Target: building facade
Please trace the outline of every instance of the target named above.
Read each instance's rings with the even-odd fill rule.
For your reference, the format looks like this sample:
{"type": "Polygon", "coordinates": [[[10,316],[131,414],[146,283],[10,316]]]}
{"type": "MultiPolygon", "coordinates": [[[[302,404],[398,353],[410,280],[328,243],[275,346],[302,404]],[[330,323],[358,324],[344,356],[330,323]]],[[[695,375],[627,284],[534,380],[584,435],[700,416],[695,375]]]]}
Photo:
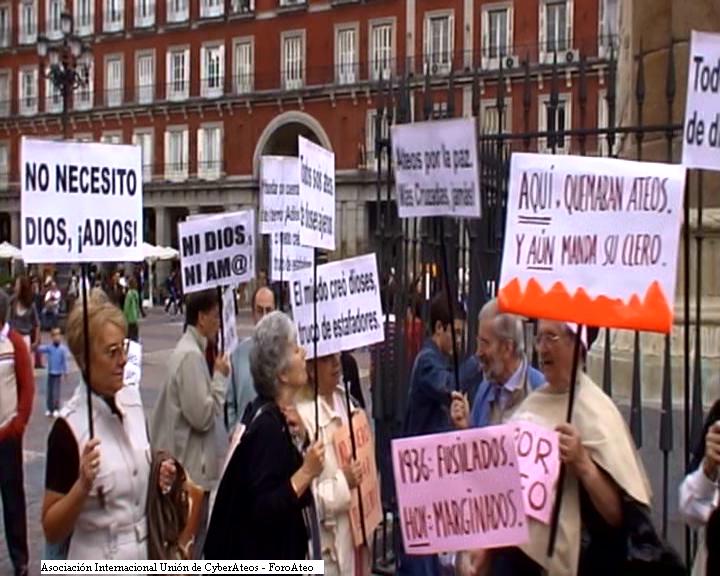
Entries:
{"type": "MultiPolygon", "coordinates": [[[[513,0],[494,2],[463,0],[0,0],[0,239],[19,245],[19,154],[21,137],[62,138],[62,114],[68,114],[66,136],[77,140],[137,144],[143,148],[145,239],[152,243],[177,246],[177,221],[191,214],[257,206],[259,157],[264,154],[296,155],[299,133],[333,150],[336,155],[338,258],[371,249],[376,174],[374,117],[380,79],[405,77],[415,119],[423,117],[424,90],[430,90],[434,110],[443,111],[451,98],[456,115],[477,115],[479,131],[566,130],[579,122],[577,74],[581,55],[586,59],[589,81],[584,126],[607,122],[604,98],[606,71],[617,22],[617,0],[513,0]],[[72,13],[75,33],[92,46],[92,54],[76,62],[85,80],[74,92],[68,111],[63,111],[63,99],[47,78],[35,49],[38,38],[61,39],[60,13],[72,13]],[[553,61],[561,72],[562,92],[557,106],[548,107],[549,77],[553,61]],[[520,89],[527,77],[526,60],[533,83],[533,102],[524,106],[520,89]],[[504,113],[498,114],[496,87],[499,67],[503,67],[504,113]],[[473,109],[472,84],[479,76],[480,98],[473,109]]],[[[570,138],[555,143],[559,152],[573,151],[570,138]]]]}

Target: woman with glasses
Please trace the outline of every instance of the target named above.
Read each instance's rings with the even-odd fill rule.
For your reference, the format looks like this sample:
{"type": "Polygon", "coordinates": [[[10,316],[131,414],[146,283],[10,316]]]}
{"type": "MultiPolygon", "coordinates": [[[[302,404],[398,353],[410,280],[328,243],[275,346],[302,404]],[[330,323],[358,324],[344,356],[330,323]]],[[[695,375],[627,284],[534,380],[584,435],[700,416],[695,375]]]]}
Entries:
{"type": "MultiPolygon", "coordinates": [[[[90,439],[89,428],[87,388],[83,378],[53,426],[48,439],[45,490],[42,512],[42,523],[47,542],[57,544],[69,540],[68,559],[142,560],[147,558],[146,502],[150,473],[151,454],[141,400],[136,387],[123,387],[123,374],[127,356],[126,323],[122,312],[100,291],[96,289],[88,300],[88,319],[90,339],[89,367],[85,365],[84,347],[86,335],[83,328],[83,306],[76,306],[68,317],[66,331],[68,345],[83,375],[89,373],[94,437],[90,439]]],[[[170,459],[162,463],[159,484],[160,490],[167,490],[173,483],[175,468],[170,459]]]]}

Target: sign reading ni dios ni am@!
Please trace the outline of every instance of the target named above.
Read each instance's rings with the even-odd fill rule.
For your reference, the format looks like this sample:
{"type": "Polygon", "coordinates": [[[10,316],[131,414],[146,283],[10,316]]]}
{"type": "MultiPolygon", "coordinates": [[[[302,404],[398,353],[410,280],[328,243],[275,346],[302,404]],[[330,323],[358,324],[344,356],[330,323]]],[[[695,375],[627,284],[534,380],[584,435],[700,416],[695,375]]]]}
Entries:
{"type": "Polygon", "coordinates": [[[511,159],[506,228],[498,303],[502,310],[526,316],[573,322],[592,326],[666,332],[672,328],[680,224],[686,171],[684,166],[601,158],[515,153],[511,159]]]}
{"type": "Polygon", "coordinates": [[[300,164],[300,180],[299,184],[300,196],[300,245],[335,251],[335,220],[336,216],[335,205],[335,157],[333,153],[318,145],[302,137],[298,137],[298,145],[300,164]]]}
{"type": "Polygon", "coordinates": [[[240,211],[187,220],[178,224],[183,292],[188,293],[246,282],[255,277],[254,211],[240,211]]]}
{"type": "Polygon", "coordinates": [[[690,168],[701,168],[720,171],[720,34],[692,31],[690,48],[686,108],[683,141],[683,165],[690,168]]]}
{"type": "Polygon", "coordinates": [[[391,128],[398,211],[400,218],[436,216],[467,217],[478,218],[481,214],[476,130],[474,117],[448,120],[395,125],[391,128]]]}
{"type": "MultiPolygon", "coordinates": [[[[366,413],[361,409],[353,413],[353,431],[355,439],[356,457],[362,468],[362,476],[359,488],[360,496],[357,490],[353,490],[350,511],[350,519],[354,545],[359,548],[364,542],[371,543],[375,528],[381,523],[383,515],[375,458],[374,444],[372,432],[366,413]],[[363,525],[365,529],[365,540],[363,540],[363,525]],[[361,511],[363,516],[363,521],[360,520],[361,511]],[[362,498],[362,510],[360,504],[362,498]]],[[[344,468],[349,464],[352,458],[352,445],[349,427],[346,423],[336,432],[333,440],[339,465],[344,468]]]]}
{"type": "Polygon", "coordinates": [[[303,270],[292,275],[290,294],[293,316],[297,330],[299,344],[305,348],[308,359],[314,357],[314,340],[317,336],[317,355],[321,357],[345,350],[350,350],[384,341],[384,334],[376,258],[374,253],[357,257],[329,263],[317,267],[317,287],[315,291],[313,270],[303,270]],[[317,294],[317,325],[314,320],[314,298],[317,294]]]}
{"type": "Polygon", "coordinates": [[[142,247],[142,177],[140,148],[135,146],[92,143],[60,142],[22,138],[21,145],[21,236],[23,258],[26,263],[58,262],[142,261],[142,247]]]}
{"type": "Polygon", "coordinates": [[[399,517],[405,552],[412,555],[418,555],[484,548],[515,546],[528,542],[528,529],[523,504],[519,470],[514,446],[512,426],[504,425],[392,440],[392,454],[395,484],[398,501],[399,517]]]}

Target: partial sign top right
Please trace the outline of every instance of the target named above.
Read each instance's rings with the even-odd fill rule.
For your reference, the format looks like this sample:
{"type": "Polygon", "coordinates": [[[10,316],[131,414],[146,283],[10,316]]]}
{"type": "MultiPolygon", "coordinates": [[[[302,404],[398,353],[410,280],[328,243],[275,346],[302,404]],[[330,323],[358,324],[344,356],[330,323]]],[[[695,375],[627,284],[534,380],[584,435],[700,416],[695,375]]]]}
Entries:
{"type": "Polygon", "coordinates": [[[692,31],[688,75],[688,83],[683,140],[683,151],[682,164],[687,167],[714,170],[720,170],[720,34],[692,31]]]}

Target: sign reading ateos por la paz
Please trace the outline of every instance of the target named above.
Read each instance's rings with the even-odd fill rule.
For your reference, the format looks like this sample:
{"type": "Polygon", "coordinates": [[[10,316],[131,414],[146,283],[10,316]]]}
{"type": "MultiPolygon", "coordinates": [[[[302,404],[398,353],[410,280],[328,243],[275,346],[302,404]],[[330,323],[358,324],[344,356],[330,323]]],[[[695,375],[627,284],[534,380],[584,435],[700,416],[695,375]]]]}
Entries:
{"type": "Polygon", "coordinates": [[[687,167],[720,170],[720,34],[692,31],[691,36],[684,131],[682,164],[687,167]]]}
{"type": "Polygon", "coordinates": [[[684,166],[603,158],[514,153],[511,160],[506,227],[499,296],[501,310],[531,317],[573,322],[591,326],[669,332],[672,326],[679,236],[686,170],[684,166]]]}
{"type": "Polygon", "coordinates": [[[298,334],[298,342],[305,348],[308,359],[314,357],[314,339],[317,334],[317,352],[319,357],[384,341],[379,279],[375,253],[317,266],[317,288],[315,292],[313,270],[305,270],[295,273],[291,280],[291,298],[293,315],[298,334]],[[314,323],[314,298],[317,293],[317,324],[314,323]]]}
{"type": "Polygon", "coordinates": [[[481,214],[479,187],[479,173],[475,119],[470,118],[394,125],[391,129],[398,210],[400,218],[435,216],[465,217],[479,218],[481,214]]]}
{"type": "Polygon", "coordinates": [[[188,293],[246,282],[255,277],[255,222],[254,211],[247,210],[230,213],[223,213],[202,218],[189,219],[178,224],[183,292],[188,293]]]}
{"type": "Polygon", "coordinates": [[[23,258],[26,263],[58,262],[142,261],[142,249],[142,171],[141,149],[136,146],[93,143],[61,142],[23,138],[21,142],[21,237],[23,258]]]}
{"type": "Polygon", "coordinates": [[[416,555],[520,545],[528,541],[528,527],[522,497],[520,476],[511,426],[504,425],[392,440],[392,454],[395,486],[398,500],[400,526],[406,554],[416,555]]]}
{"type": "Polygon", "coordinates": [[[261,156],[261,187],[260,234],[271,234],[270,255],[270,281],[287,281],[293,272],[312,267],[314,259],[314,249],[300,244],[300,230],[299,161],[298,157],[261,156]]]}
{"type": "Polygon", "coordinates": [[[335,202],[336,191],[335,176],[335,157],[334,153],[302,137],[298,137],[298,145],[300,165],[300,178],[299,182],[300,202],[300,245],[335,251],[335,221],[336,217],[335,202]]]}

